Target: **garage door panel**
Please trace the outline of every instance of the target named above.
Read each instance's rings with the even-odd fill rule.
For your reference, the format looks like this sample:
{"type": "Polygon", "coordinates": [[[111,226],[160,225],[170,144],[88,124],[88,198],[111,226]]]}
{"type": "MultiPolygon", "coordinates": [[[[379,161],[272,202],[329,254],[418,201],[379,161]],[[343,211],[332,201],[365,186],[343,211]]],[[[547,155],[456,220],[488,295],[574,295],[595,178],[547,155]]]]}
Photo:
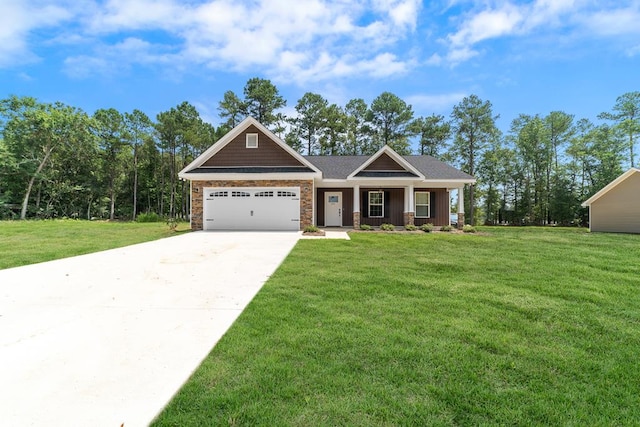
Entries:
{"type": "Polygon", "coordinates": [[[299,230],[300,200],[300,189],[296,187],[236,187],[232,188],[205,188],[203,210],[205,230],[299,230]]]}

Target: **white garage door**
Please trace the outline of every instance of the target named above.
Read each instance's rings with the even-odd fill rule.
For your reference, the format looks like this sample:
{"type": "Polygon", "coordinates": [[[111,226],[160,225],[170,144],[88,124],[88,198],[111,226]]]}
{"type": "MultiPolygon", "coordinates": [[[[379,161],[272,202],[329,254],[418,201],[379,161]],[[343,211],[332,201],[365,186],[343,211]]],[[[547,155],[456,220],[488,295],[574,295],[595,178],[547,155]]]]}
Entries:
{"type": "Polygon", "coordinates": [[[204,201],[203,206],[204,230],[300,230],[300,187],[215,187],[213,188],[204,188],[204,201]]]}

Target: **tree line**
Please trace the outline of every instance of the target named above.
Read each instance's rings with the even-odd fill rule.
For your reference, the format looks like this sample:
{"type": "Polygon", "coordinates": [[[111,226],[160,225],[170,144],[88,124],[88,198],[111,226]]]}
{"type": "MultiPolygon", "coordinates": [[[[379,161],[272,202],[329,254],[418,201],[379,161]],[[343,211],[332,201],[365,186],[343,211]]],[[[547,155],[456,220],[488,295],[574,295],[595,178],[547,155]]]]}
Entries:
{"type": "Polygon", "coordinates": [[[471,94],[454,106],[449,116],[433,114],[426,117],[416,117],[411,106],[395,94],[385,91],[368,104],[362,99],[352,99],[343,106],[329,103],[321,94],[307,92],[296,102],[294,115],[289,117],[280,112],[287,104],[275,85],[265,79],[253,78],[247,81],[241,97],[232,91],[225,92],[217,108],[222,122],[217,128],[202,119],[194,106],[186,102],[158,114],[154,121],[141,111],[121,112],[114,109],[100,109],[90,115],[77,108],[60,103],[43,103],[31,97],[12,96],[0,101],[0,218],[39,218],[62,217],[135,219],[139,213],[156,213],[167,218],[187,218],[189,210],[189,185],[176,176],[179,171],[247,116],[253,116],[303,155],[371,155],[386,144],[401,154],[419,154],[430,155],[454,165],[477,178],[477,184],[466,188],[466,209],[468,222],[494,224],[584,224],[588,213],[579,205],[630,166],[635,166],[637,136],[640,131],[640,92],[630,92],[619,96],[610,111],[601,113],[598,124],[557,110],[543,115],[521,115],[512,121],[509,131],[504,134],[496,127],[497,116],[490,102],[471,94]]]}

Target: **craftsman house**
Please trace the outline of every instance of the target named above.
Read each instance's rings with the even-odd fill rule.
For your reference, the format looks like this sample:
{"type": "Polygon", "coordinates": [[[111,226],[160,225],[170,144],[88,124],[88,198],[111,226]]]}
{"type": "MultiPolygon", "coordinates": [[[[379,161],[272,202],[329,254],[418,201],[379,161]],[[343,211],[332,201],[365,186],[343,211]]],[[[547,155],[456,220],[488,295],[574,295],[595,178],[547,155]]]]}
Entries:
{"type": "MultiPolygon", "coordinates": [[[[431,223],[437,226],[450,225],[450,191],[475,182],[474,178],[432,157],[419,155],[401,156],[387,145],[371,156],[302,156],[253,118],[247,118],[182,170],[178,176],[191,182],[191,226],[193,230],[299,230],[312,224],[324,227],[358,227],[362,224],[377,226],[384,223],[398,225],[431,223]]],[[[458,214],[460,227],[464,223],[463,191],[458,191],[458,214]]]]}

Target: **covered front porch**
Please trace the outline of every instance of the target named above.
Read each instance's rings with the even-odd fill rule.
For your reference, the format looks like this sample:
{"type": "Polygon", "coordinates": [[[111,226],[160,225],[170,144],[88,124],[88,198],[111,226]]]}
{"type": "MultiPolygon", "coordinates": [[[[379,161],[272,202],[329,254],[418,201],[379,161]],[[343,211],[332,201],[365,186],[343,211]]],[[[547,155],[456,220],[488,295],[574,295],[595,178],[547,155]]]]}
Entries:
{"type": "Polygon", "coordinates": [[[456,189],[418,186],[414,185],[396,186],[387,186],[357,185],[352,187],[316,188],[315,224],[322,227],[348,227],[359,228],[361,224],[365,224],[378,227],[383,224],[392,224],[396,226],[404,226],[410,224],[418,226],[429,223],[438,226],[451,225],[450,194],[452,190],[458,190],[458,226],[462,227],[464,223],[464,206],[461,188],[456,189]]]}

